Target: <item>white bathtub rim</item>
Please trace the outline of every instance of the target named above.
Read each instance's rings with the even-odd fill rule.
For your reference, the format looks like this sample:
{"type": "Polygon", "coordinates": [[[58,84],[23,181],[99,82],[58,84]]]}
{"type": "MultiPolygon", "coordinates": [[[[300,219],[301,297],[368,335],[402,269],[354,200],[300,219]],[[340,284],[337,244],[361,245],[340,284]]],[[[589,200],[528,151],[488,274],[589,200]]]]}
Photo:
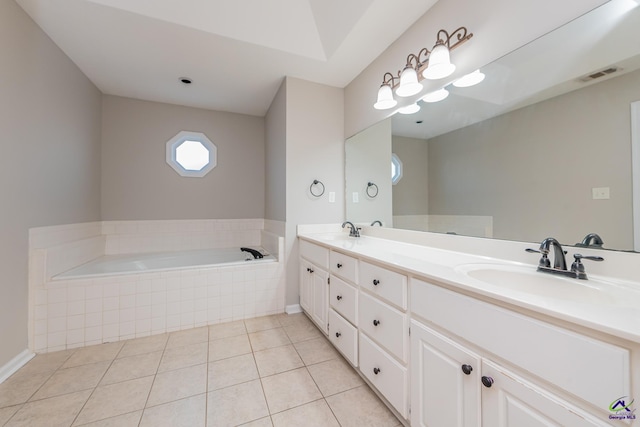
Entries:
{"type": "Polygon", "coordinates": [[[200,264],[181,266],[173,266],[148,269],[133,270],[110,272],[98,272],[94,274],[68,275],[68,273],[87,264],[103,259],[107,259],[112,260],[138,258],[165,256],[173,254],[179,254],[198,253],[212,251],[222,251],[237,248],[216,248],[182,251],[160,252],[130,253],[126,254],[105,255],[61,273],[51,278],[49,282],[56,282],[82,280],[106,277],[123,276],[158,273],[171,271],[194,270],[224,267],[253,266],[266,263],[279,262],[277,256],[270,254],[262,247],[250,246],[263,254],[264,258],[259,259],[243,260],[205,264],[200,264]]]}

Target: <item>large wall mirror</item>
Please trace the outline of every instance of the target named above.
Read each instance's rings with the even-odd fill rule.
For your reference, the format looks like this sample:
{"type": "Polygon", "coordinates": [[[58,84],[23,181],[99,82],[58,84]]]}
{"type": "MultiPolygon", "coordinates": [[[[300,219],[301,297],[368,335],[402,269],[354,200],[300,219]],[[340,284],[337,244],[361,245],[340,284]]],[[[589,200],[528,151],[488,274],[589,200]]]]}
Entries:
{"type": "Polygon", "coordinates": [[[568,246],[578,244],[589,232],[602,236],[605,249],[634,250],[632,139],[640,140],[640,136],[631,134],[634,124],[640,131],[640,102],[632,107],[640,96],[640,3],[634,0],[612,0],[606,4],[482,68],[486,80],[476,86],[464,88],[446,86],[451,95],[437,103],[420,103],[421,111],[411,115],[396,114],[346,141],[346,218],[355,222],[383,221],[388,227],[533,242],[552,236],[568,246]],[[403,176],[394,186],[391,181],[393,153],[399,160],[403,176]],[[370,181],[375,181],[380,191],[374,199],[364,192],[370,181]]]}

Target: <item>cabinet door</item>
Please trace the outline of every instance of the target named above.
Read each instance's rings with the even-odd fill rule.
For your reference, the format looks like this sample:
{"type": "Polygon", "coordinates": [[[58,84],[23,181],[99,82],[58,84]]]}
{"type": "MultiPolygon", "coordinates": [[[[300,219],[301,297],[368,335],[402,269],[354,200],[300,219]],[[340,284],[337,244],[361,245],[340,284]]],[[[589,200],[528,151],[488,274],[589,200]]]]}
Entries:
{"type": "Polygon", "coordinates": [[[484,359],[482,367],[482,381],[491,387],[483,387],[482,396],[482,411],[483,425],[497,427],[575,427],[608,426],[613,425],[606,422],[607,415],[595,416],[576,407],[543,389],[521,378],[502,367],[484,359]]]}
{"type": "Polygon", "coordinates": [[[327,335],[328,333],[328,322],[329,300],[329,291],[328,274],[325,270],[315,269],[311,276],[312,276],[312,301],[312,309],[311,314],[313,319],[323,332],[327,335]]]}
{"type": "MultiPolygon", "coordinates": [[[[411,321],[411,426],[438,427],[443,426],[460,427],[481,426],[480,410],[480,372],[481,368],[480,357],[465,348],[419,323],[411,321]]],[[[498,424],[484,423],[485,426],[498,427],[498,424]]]]}
{"type": "Polygon", "coordinates": [[[303,259],[300,259],[300,277],[299,279],[300,283],[299,287],[300,299],[300,305],[304,311],[311,315],[312,311],[312,305],[313,275],[315,268],[311,263],[303,259]]]}

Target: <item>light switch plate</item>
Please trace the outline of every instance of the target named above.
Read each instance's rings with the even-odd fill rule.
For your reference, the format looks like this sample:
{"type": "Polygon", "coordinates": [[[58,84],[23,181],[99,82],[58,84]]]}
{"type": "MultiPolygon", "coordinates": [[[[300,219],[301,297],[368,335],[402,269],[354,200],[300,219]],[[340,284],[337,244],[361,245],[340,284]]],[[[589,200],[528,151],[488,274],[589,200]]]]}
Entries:
{"type": "Polygon", "coordinates": [[[592,188],[592,198],[595,200],[599,200],[610,199],[610,188],[608,187],[601,187],[597,188],[592,188]]]}

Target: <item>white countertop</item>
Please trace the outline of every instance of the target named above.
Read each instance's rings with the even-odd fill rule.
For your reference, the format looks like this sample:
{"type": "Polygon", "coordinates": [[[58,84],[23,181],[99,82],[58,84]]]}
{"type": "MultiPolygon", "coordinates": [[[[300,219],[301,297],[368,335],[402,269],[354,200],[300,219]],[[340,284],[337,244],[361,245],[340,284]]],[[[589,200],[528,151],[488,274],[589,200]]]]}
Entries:
{"type": "Polygon", "coordinates": [[[549,274],[536,272],[536,265],[519,263],[495,258],[366,236],[357,238],[349,237],[346,233],[334,232],[311,233],[299,232],[298,237],[345,253],[405,271],[409,274],[447,285],[452,288],[466,291],[573,323],[631,341],[640,343],[640,283],[592,275],[586,280],[559,277],[549,274]],[[502,275],[508,279],[499,284],[473,277],[478,270],[483,273],[502,275]],[[508,282],[513,277],[522,278],[529,286],[509,286],[508,282]]]}

